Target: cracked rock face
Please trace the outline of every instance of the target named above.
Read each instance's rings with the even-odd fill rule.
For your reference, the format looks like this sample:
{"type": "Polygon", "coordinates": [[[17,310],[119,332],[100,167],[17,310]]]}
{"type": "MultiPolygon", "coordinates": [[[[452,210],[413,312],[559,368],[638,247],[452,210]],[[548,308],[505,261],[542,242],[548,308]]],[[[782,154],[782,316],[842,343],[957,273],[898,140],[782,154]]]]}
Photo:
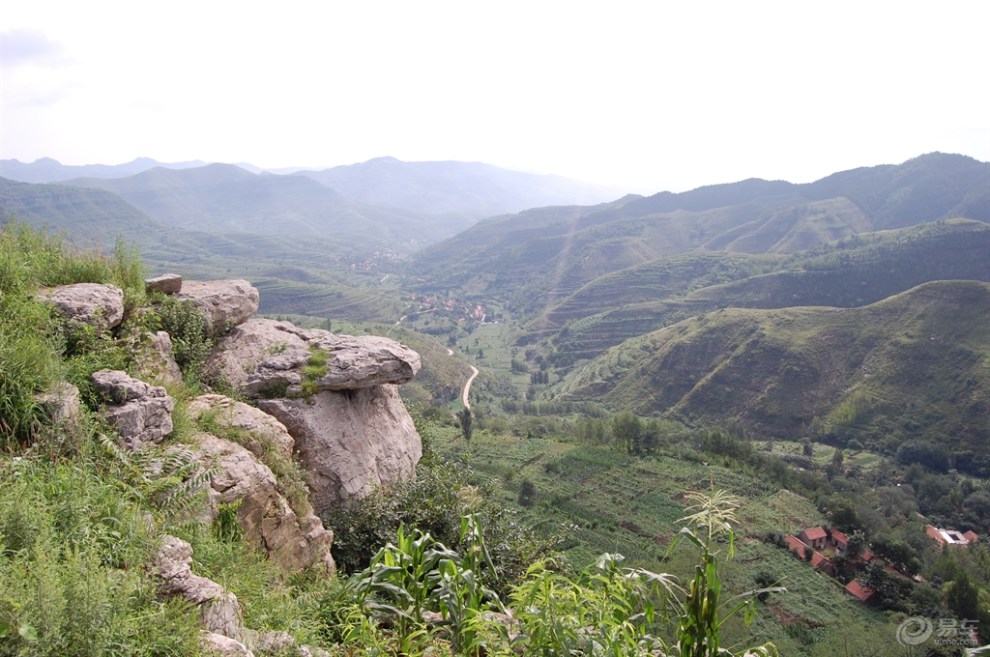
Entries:
{"type": "Polygon", "coordinates": [[[259,458],[269,449],[277,449],[288,458],[293,454],[294,440],[284,425],[269,414],[255,407],[218,394],[205,394],[189,400],[186,410],[197,419],[205,413],[213,414],[213,421],[225,429],[232,429],[245,434],[244,439],[239,442],[259,458]]]}
{"type": "Polygon", "coordinates": [[[174,401],[161,386],[153,386],[131,377],[122,371],[108,370],[101,370],[92,374],[92,381],[97,392],[106,397],[109,403],[104,412],[107,419],[117,430],[126,447],[137,450],[148,443],[159,443],[173,428],[171,413],[174,407],[174,401]]]}
{"type": "Polygon", "coordinates": [[[237,389],[250,396],[261,396],[277,390],[288,395],[301,394],[301,384],[306,380],[313,390],[355,390],[386,384],[402,384],[412,379],[422,366],[418,353],[396,341],[384,337],[340,335],[317,329],[301,329],[288,322],[254,318],[237,327],[219,343],[210,365],[237,389]],[[304,372],[316,351],[323,351],[327,363],[321,372],[304,372]]]}
{"type": "Polygon", "coordinates": [[[99,330],[105,330],[118,326],[122,321],[124,309],[124,292],[116,286],[90,283],[79,283],[57,287],[41,291],[38,297],[52,303],[59,314],[71,322],[90,325],[99,330]]]}
{"type": "Polygon", "coordinates": [[[142,376],[169,383],[177,383],[182,381],[182,373],[175,360],[173,347],[170,335],[164,331],[159,331],[147,334],[144,341],[135,353],[135,359],[142,376]]]}
{"type": "Polygon", "coordinates": [[[145,279],[146,292],[160,292],[164,294],[171,295],[178,294],[182,288],[182,278],[179,274],[169,273],[157,277],[145,279]]]}
{"type": "Polygon", "coordinates": [[[320,566],[327,572],[334,573],[335,567],[330,551],[334,534],[325,528],[319,518],[307,511],[297,513],[279,489],[277,480],[270,468],[260,461],[249,451],[236,443],[205,433],[200,433],[195,436],[204,464],[216,466],[219,470],[213,477],[208,493],[212,517],[216,516],[218,505],[239,502],[237,510],[238,521],[248,541],[261,548],[286,572],[298,572],[313,566],[320,566]]]}
{"type": "Polygon", "coordinates": [[[308,399],[281,399],[259,400],[260,407],[280,420],[295,438],[298,458],[307,472],[312,504],[319,516],[343,500],[364,497],[376,488],[405,480],[412,476],[422,453],[421,440],[395,386],[384,385],[346,392],[323,391],[308,399]]]}

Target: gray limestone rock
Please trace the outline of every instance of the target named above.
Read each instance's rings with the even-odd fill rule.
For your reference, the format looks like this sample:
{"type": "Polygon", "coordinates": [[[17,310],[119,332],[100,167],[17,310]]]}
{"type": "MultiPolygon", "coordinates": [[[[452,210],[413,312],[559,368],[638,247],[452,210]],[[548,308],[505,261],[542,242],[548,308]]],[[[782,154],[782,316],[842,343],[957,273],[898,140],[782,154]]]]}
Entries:
{"type": "Polygon", "coordinates": [[[164,294],[171,295],[178,294],[182,288],[182,278],[179,274],[169,273],[160,276],[146,279],[145,284],[146,292],[150,293],[155,292],[160,292],[164,294]]]}
{"type": "Polygon", "coordinates": [[[326,572],[334,572],[335,566],[330,551],[334,536],[309,509],[294,509],[283,494],[272,470],[241,445],[206,433],[197,433],[195,439],[204,465],[218,468],[218,472],[212,477],[209,495],[211,518],[215,516],[219,504],[237,503],[238,521],[248,541],[267,552],[270,558],[287,572],[298,572],[314,566],[322,567],[326,572]]]}
{"type": "Polygon", "coordinates": [[[258,311],[260,296],[258,290],[245,280],[214,280],[212,281],[185,281],[182,285],[181,291],[176,298],[194,303],[205,315],[214,333],[223,333],[251,318],[258,311]]]}
{"type": "Polygon", "coordinates": [[[189,543],[173,536],[165,535],[159,549],[154,556],[153,563],[154,570],[160,582],[159,589],[162,594],[170,596],[179,596],[199,606],[203,622],[207,631],[222,635],[234,639],[240,639],[243,633],[242,616],[240,605],[235,595],[210,579],[196,575],[191,571],[192,549],[189,543]]]}
{"type": "Polygon", "coordinates": [[[237,327],[217,345],[211,366],[237,389],[250,396],[261,396],[276,391],[289,396],[302,394],[304,380],[312,390],[354,390],[386,384],[402,384],[412,379],[422,366],[418,353],[396,341],[384,337],[339,335],[318,329],[304,330],[286,322],[254,318],[237,327]],[[317,351],[322,351],[326,363],[322,373],[303,372],[317,351]]]}
{"type": "Polygon", "coordinates": [[[104,330],[118,326],[122,321],[124,309],[123,291],[116,286],[90,283],[79,283],[42,290],[39,294],[39,298],[52,303],[58,313],[71,322],[90,325],[99,330],[104,330]]]}
{"type": "Polygon", "coordinates": [[[78,418],[80,410],[80,393],[78,388],[71,384],[63,381],[56,384],[52,389],[47,392],[37,395],[37,400],[45,409],[55,425],[74,425],[78,418]]]}
{"type": "Polygon", "coordinates": [[[109,370],[101,370],[92,374],[92,380],[97,392],[107,398],[109,402],[105,410],[105,415],[109,422],[116,428],[126,447],[136,450],[147,443],[156,443],[172,431],[173,425],[171,415],[175,401],[168,395],[163,387],[150,385],[132,377],[121,371],[109,370]]]}
{"type": "Polygon", "coordinates": [[[272,416],[257,408],[222,395],[214,394],[205,394],[189,400],[186,411],[196,420],[204,414],[210,414],[213,421],[223,429],[236,431],[244,435],[240,443],[260,459],[268,450],[277,450],[287,458],[291,458],[294,446],[294,440],[284,425],[272,416]]]}
{"type": "Polygon", "coordinates": [[[383,385],[375,387],[343,392],[326,391],[316,394],[309,399],[281,399],[259,400],[260,407],[280,420],[295,438],[297,455],[307,472],[312,503],[318,515],[342,500],[364,497],[377,487],[389,485],[410,478],[422,454],[421,440],[395,386],[383,385]]]}
{"type": "Polygon", "coordinates": [[[220,657],[255,657],[255,654],[250,650],[241,642],[226,636],[212,632],[203,632],[200,641],[200,647],[205,654],[220,657]]]}
{"type": "Polygon", "coordinates": [[[143,376],[166,383],[177,383],[182,381],[182,373],[175,359],[171,338],[166,331],[158,331],[146,334],[145,338],[136,348],[134,356],[139,369],[143,376]]]}

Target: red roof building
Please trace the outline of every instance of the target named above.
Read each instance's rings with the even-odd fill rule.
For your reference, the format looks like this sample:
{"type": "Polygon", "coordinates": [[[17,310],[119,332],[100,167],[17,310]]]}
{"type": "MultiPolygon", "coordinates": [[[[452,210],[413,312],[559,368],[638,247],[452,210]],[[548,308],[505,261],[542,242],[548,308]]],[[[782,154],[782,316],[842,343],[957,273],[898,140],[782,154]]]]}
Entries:
{"type": "Polygon", "coordinates": [[[827,533],[825,529],[821,527],[816,527],[803,530],[799,535],[799,538],[816,549],[821,549],[825,547],[827,537],[827,533]]]}
{"type": "Polygon", "coordinates": [[[848,538],[846,534],[837,529],[834,528],[829,531],[831,540],[834,545],[837,552],[845,552],[848,546],[848,538]]]}
{"type": "Polygon", "coordinates": [[[813,567],[829,574],[833,574],[833,565],[830,559],[819,552],[815,551],[812,555],[811,564],[813,567]]]}
{"type": "Polygon", "coordinates": [[[863,584],[858,580],[852,580],[845,587],[846,591],[864,603],[868,603],[870,599],[873,595],[874,591],[863,584]]]}
{"type": "Polygon", "coordinates": [[[938,528],[931,525],[926,525],[926,534],[942,546],[946,545],[964,547],[969,545],[978,541],[979,536],[970,530],[964,533],[952,529],[938,528]]]}
{"type": "Polygon", "coordinates": [[[787,544],[789,549],[800,558],[805,558],[805,552],[809,547],[807,544],[795,536],[789,534],[785,536],[785,541],[787,544]]]}

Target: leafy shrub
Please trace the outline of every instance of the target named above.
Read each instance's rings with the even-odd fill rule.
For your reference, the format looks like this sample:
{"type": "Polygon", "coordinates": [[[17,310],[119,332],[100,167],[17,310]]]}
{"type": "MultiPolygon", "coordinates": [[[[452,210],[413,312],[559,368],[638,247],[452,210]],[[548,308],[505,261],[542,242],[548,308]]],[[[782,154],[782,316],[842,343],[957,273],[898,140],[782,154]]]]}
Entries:
{"type": "Polygon", "coordinates": [[[356,572],[370,565],[369,556],[393,540],[400,525],[430,533],[437,540],[455,549],[459,548],[462,516],[477,514],[495,569],[486,573],[488,586],[504,595],[513,583],[518,582],[533,561],[549,554],[560,541],[556,535],[537,535],[517,522],[514,514],[496,503],[500,497],[492,480],[477,486],[473,484],[474,473],[464,465],[438,458],[428,452],[420,463],[414,479],[387,490],[379,490],[362,499],[338,506],[323,516],[324,524],[333,529],[335,536],[333,555],[338,567],[345,572],[356,572]]]}
{"type": "Polygon", "coordinates": [[[204,367],[214,345],[214,340],[207,320],[197,307],[191,302],[178,300],[173,297],[167,297],[154,308],[158,327],[168,333],[171,339],[175,359],[187,380],[202,381],[204,374],[204,367]]]}

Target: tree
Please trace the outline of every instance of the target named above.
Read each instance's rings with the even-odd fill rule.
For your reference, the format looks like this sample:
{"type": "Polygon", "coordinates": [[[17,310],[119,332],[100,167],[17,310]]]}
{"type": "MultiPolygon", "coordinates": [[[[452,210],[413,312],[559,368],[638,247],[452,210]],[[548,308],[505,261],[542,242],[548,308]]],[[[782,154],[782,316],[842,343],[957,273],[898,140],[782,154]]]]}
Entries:
{"type": "Polygon", "coordinates": [[[616,415],[612,419],[611,426],[613,435],[618,443],[625,445],[627,451],[631,454],[639,454],[642,450],[642,438],[643,428],[641,420],[634,414],[629,412],[625,412],[616,415]]]}
{"type": "Polygon", "coordinates": [[[978,589],[973,585],[964,569],[958,569],[952,581],[946,585],[945,596],[946,605],[959,619],[977,619],[980,613],[978,589]]]}
{"type": "Polygon", "coordinates": [[[847,558],[854,560],[859,558],[867,546],[866,538],[861,530],[855,530],[849,535],[848,540],[846,554],[847,558]]]}
{"type": "Polygon", "coordinates": [[[465,408],[457,414],[463,436],[466,442],[470,443],[473,431],[473,419],[471,411],[469,408],[465,408]]]}

